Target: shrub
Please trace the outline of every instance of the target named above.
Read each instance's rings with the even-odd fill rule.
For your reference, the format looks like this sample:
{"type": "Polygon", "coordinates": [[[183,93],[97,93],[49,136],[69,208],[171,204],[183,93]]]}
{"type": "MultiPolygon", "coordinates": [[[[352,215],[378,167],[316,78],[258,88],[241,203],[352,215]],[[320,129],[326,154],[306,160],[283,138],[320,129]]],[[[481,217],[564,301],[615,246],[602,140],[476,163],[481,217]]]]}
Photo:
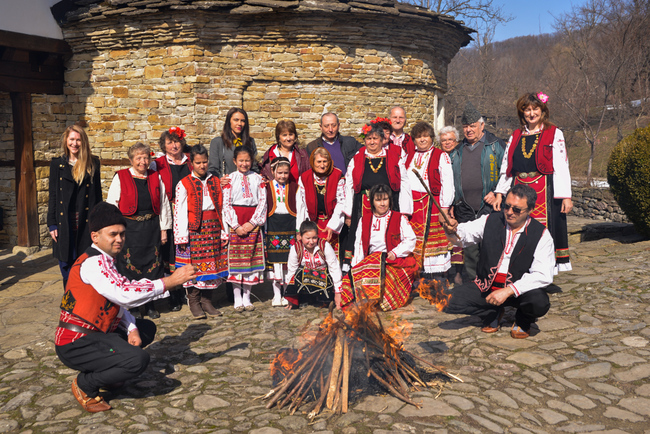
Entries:
{"type": "Polygon", "coordinates": [[[638,129],[615,146],[610,156],[607,169],[609,183],[611,191],[621,208],[633,223],[638,232],[646,236],[650,236],[650,126],[638,129]]]}

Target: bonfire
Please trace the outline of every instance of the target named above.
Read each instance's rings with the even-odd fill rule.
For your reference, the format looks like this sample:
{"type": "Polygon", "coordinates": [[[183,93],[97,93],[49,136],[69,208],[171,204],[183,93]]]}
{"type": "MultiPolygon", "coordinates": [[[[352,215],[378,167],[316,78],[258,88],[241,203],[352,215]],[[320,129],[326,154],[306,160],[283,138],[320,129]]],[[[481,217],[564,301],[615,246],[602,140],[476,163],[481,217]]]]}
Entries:
{"type": "MultiPolygon", "coordinates": [[[[300,349],[281,349],[270,365],[275,387],[263,398],[268,400],[266,407],[288,408],[292,415],[301,407],[313,419],[325,408],[336,414],[347,413],[352,392],[371,392],[373,380],[377,392],[384,391],[409,404],[420,408],[419,404],[411,399],[409,393],[413,390],[417,391],[434,385],[424,380],[431,375],[431,368],[439,372],[447,381],[451,379],[462,382],[460,378],[405,350],[403,342],[410,324],[405,322],[385,328],[377,311],[376,301],[366,301],[351,304],[343,314],[334,314],[333,304],[314,337],[300,349]],[[426,366],[429,371],[418,368],[416,361],[426,366]]],[[[422,283],[418,289],[420,295],[441,310],[446,303],[446,297],[422,283]]]]}

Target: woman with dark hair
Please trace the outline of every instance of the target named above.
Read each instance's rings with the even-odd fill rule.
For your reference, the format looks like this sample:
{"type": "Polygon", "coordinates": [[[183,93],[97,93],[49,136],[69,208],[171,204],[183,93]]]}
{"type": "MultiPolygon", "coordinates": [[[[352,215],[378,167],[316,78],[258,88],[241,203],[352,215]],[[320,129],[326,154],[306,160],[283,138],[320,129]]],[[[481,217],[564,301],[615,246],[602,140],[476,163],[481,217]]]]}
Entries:
{"type": "Polygon", "coordinates": [[[191,148],[190,157],[193,168],[192,173],[180,180],[176,188],[174,214],[174,237],[176,245],[176,266],[180,267],[189,264],[193,265],[198,271],[195,279],[185,283],[191,315],[196,319],[203,319],[207,316],[220,316],[221,312],[214,308],[212,301],[213,290],[219,286],[227,275],[227,269],[221,241],[223,197],[219,178],[208,172],[208,152],[203,145],[196,145],[191,148]]]}
{"type": "Polygon", "coordinates": [[[446,281],[446,272],[451,266],[450,243],[439,220],[439,212],[433,201],[440,205],[442,212],[446,214],[454,199],[454,181],[451,163],[448,154],[434,146],[435,135],[433,127],[425,122],[419,122],[410,130],[415,146],[407,151],[406,164],[414,201],[412,217],[410,221],[417,238],[414,254],[422,269],[421,277],[428,280],[446,281]]]}
{"type": "Polygon", "coordinates": [[[379,307],[385,311],[397,309],[405,305],[409,299],[413,283],[418,272],[418,263],[412,254],[416,243],[416,236],[406,216],[391,209],[393,193],[389,186],[383,184],[373,186],[369,192],[369,197],[364,196],[364,202],[371,212],[365,212],[358,226],[351,273],[344,278],[341,304],[344,306],[355,300],[368,299],[377,301],[379,307]]]}
{"type": "MultiPolygon", "coordinates": [[[[171,127],[168,131],[164,131],[161,135],[159,141],[160,148],[164,155],[157,158],[152,162],[150,168],[158,172],[164,184],[167,197],[172,207],[172,217],[174,213],[174,203],[176,187],[180,180],[189,175],[192,171],[192,165],[189,156],[189,148],[186,143],[185,139],[186,135],[184,130],[179,127],[171,127]]],[[[170,241],[162,245],[162,253],[164,260],[165,268],[165,272],[171,274],[175,268],[175,250],[174,233],[171,229],[167,231],[167,239],[170,241]]],[[[180,290],[170,291],[169,302],[171,311],[180,311],[183,303],[183,298],[185,290],[180,290]]]]}
{"type": "MultiPolygon", "coordinates": [[[[167,242],[167,230],[171,228],[171,211],[164,184],[158,173],[150,169],[150,147],[139,142],[129,148],[128,155],[132,168],[118,170],[111,183],[108,193],[107,202],[117,206],[126,218],[126,235],[123,248],[116,259],[116,266],[119,272],[130,280],[138,280],[143,278],[154,280],[162,278],[164,274],[164,267],[161,246],[167,242]]],[[[148,316],[153,319],[159,318],[160,315],[154,306],[154,302],[150,301],[145,306],[148,316]]],[[[130,311],[137,318],[141,318],[139,307],[130,311]]]]}
{"type": "Polygon", "coordinates": [[[513,185],[525,184],[533,188],[538,195],[536,207],[530,215],[546,226],[553,237],[556,251],[556,273],[560,271],[571,271],[571,267],[568,248],[568,236],[566,216],[573,209],[570,172],[564,137],[562,131],[549,122],[550,112],[547,104],[548,96],[540,92],[538,94],[528,93],[518,99],[516,106],[521,127],[514,131],[508,143],[501,167],[500,179],[496,189],[497,197],[494,209],[500,211],[502,199],[513,185]]]}
{"type": "Polygon", "coordinates": [[[98,203],[102,201],[102,195],[100,173],[100,162],[98,158],[92,155],[87,135],[81,126],[73,125],[65,129],[61,137],[61,156],[53,159],[50,165],[48,210],[47,217],[47,225],[53,241],[53,256],[58,260],[63,280],[64,290],[68,279],[70,268],[74,262],[92,243],[87,225],[89,211],[98,203]]]}
{"type": "Polygon", "coordinates": [[[219,177],[223,186],[229,182],[229,175],[237,170],[234,161],[234,150],[240,146],[246,146],[253,151],[252,171],[256,172],[258,171],[255,159],[257,152],[255,141],[250,135],[249,130],[249,119],[246,111],[241,108],[232,107],[227,113],[222,132],[220,137],[216,137],[210,141],[210,148],[209,171],[219,177]]]}
{"type": "Polygon", "coordinates": [[[293,121],[287,120],[280,120],[276,126],[275,133],[276,143],[268,149],[262,158],[261,165],[261,175],[268,180],[273,179],[273,174],[271,168],[271,162],[276,158],[282,156],[286,158],[290,161],[290,181],[298,182],[300,175],[309,169],[309,157],[304,149],[298,147],[298,137],[296,127],[293,121]]]}
{"type": "Polygon", "coordinates": [[[346,180],[345,191],[345,204],[343,210],[346,218],[350,218],[350,228],[346,243],[345,260],[349,262],[349,258],[354,250],[356,229],[362,216],[369,211],[369,207],[363,207],[362,199],[372,186],[383,184],[389,186],[391,190],[391,209],[411,216],[413,208],[413,203],[411,187],[408,180],[408,176],[401,153],[401,148],[388,144],[388,138],[385,134],[384,125],[379,122],[371,122],[363,127],[365,146],[361,148],[350,162],[345,176],[346,180]]]}
{"type": "Polygon", "coordinates": [[[296,227],[297,231],[305,220],[310,220],[317,224],[319,237],[328,241],[339,258],[339,235],[344,225],[345,217],[343,210],[345,198],[345,179],[341,171],[334,166],[329,151],[322,147],[314,149],[309,159],[311,168],[301,175],[298,185],[296,227]]]}

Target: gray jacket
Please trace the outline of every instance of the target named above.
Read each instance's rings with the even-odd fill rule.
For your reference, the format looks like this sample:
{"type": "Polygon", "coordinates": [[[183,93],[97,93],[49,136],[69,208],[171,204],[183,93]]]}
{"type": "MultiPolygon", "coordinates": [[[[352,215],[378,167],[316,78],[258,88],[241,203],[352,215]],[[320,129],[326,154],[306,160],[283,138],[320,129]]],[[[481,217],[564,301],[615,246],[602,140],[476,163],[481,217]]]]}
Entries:
{"type": "MultiPolygon", "coordinates": [[[[237,170],[233,160],[234,158],[234,147],[230,149],[226,148],[221,137],[216,137],[210,141],[209,158],[209,171],[214,175],[220,178],[225,175],[235,172],[237,170]]],[[[257,149],[254,139],[251,138],[254,160],[251,169],[258,174],[259,170],[258,165],[256,160],[257,156],[257,149]]]]}

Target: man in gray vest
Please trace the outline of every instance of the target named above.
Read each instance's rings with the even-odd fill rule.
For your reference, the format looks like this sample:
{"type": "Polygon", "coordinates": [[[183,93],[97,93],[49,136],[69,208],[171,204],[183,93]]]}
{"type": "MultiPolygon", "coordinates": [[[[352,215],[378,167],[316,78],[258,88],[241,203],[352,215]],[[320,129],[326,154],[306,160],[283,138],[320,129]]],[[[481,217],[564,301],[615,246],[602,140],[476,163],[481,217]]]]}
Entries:
{"type": "MultiPolygon", "coordinates": [[[[464,139],[456,149],[450,153],[454,175],[455,196],[454,205],[451,209],[452,216],[461,223],[473,221],[480,217],[491,213],[496,199],[494,191],[499,179],[501,164],[506,146],[505,142],[486,130],[484,119],[472,103],[468,101],[462,116],[464,139]]],[[[469,279],[475,279],[479,250],[478,244],[464,248],[465,273],[469,279]]]]}

